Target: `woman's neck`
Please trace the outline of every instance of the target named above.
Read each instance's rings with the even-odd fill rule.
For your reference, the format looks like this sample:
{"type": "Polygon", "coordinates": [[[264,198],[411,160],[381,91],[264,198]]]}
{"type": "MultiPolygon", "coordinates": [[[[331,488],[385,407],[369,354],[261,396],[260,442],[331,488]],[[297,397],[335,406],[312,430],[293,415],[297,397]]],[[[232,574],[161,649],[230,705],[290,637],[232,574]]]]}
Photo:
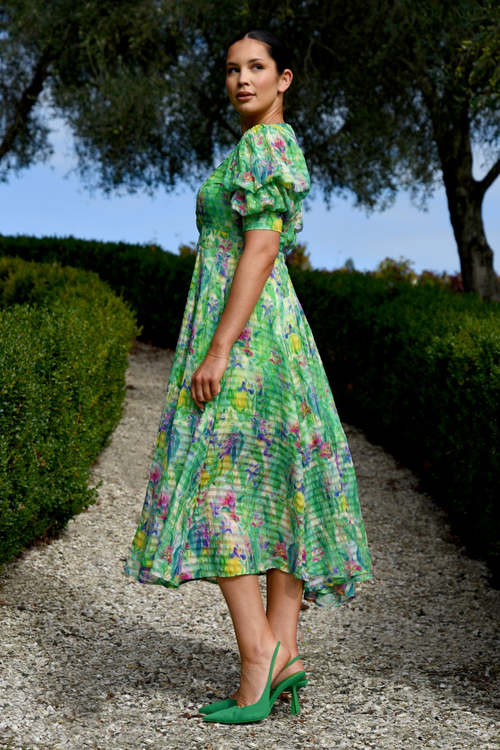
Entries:
{"type": "Polygon", "coordinates": [[[247,117],[240,117],[240,122],[242,133],[242,135],[249,129],[261,124],[284,124],[283,111],[269,113],[263,116],[247,117]]]}

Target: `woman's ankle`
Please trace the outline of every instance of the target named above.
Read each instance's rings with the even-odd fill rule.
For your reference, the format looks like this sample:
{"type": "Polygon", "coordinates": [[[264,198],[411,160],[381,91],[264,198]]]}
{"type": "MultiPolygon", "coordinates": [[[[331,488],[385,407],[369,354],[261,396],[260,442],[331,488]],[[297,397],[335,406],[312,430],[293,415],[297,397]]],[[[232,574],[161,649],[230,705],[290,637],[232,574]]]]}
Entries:
{"type": "Polygon", "coordinates": [[[299,655],[298,647],[296,640],[292,639],[287,639],[286,636],[281,637],[278,635],[276,635],[276,639],[280,641],[282,646],[287,649],[290,653],[290,659],[291,659],[299,655]]]}
{"type": "MultiPolygon", "coordinates": [[[[269,654],[274,652],[276,648],[278,638],[272,640],[255,642],[247,649],[246,649],[244,654],[241,654],[241,662],[249,664],[259,664],[264,660],[269,659],[269,654]]],[[[278,653],[284,650],[290,651],[288,650],[285,644],[281,643],[278,653]]]]}

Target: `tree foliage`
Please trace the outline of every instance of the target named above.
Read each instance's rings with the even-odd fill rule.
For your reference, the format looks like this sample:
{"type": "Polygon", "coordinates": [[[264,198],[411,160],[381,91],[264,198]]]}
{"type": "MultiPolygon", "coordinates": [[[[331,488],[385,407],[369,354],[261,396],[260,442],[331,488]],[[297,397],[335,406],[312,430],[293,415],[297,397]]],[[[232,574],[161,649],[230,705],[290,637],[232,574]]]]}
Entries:
{"type": "MultiPolygon", "coordinates": [[[[300,75],[299,99],[294,101],[298,116],[297,129],[305,144],[306,156],[315,178],[327,193],[353,190],[358,204],[370,208],[383,208],[393,201],[398,188],[409,189],[413,199],[423,205],[439,183],[444,183],[453,230],[457,244],[465,289],[478,291],[484,298],[500,300],[500,285],[493,268],[493,253],[486,240],[481,212],[484,195],[500,173],[500,5],[494,0],[395,0],[350,1],[343,10],[341,4],[313,0],[306,3],[308,11],[320,19],[309,36],[310,41],[300,75]],[[485,152],[488,170],[479,181],[473,175],[473,148],[485,152]],[[302,105],[309,101],[309,110],[302,105]]],[[[298,24],[290,23],[289,36],[299,43],[298,24]]]]}
{"type": "Polygon", "coordinates": [[[0,168],[2,176],[47,156],[50,150],[42,102],[66,119],[73,132],[79,171],[86,184],[103,191],[172,188],[182,180],[196,184],[240,137],[239,120],[229,105],[224,85],[225,48],[236,31],[251,27],[271,28],[284,38],[291,49],[295,78],[286,98],[286,115],[301,141],[314,183],[328,201],[332,195],[353,194],[357,205],[369,211],[389,207],[400,189],[406,189],[417,204],[423,207],[438,184],[444,182],[465,285],[489,299],[500,298],[491,250],[486,241],[481,215],[482,197],[500,173],[500,6],[497,0],[264,0],[101,0],[47,0],[7,0],[0,8],[0,40],[1,62],[0,168]],[[481,181],[473,177],[473,147],[483,150],[489,167],[481,181]]]}

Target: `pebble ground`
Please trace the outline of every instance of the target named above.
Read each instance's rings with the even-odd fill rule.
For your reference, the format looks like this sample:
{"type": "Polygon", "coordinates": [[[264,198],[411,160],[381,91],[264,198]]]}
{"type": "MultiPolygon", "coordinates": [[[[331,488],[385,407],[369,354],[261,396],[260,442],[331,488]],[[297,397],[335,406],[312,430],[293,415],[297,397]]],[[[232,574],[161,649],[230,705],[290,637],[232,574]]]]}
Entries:
{"type": "Polygon", "coordinates": [[[197,713],[199,705],[227,696],[238,686],[239,658],[230,618],[218,586],[205,582],[188,582],[177,591],[142,585],[123,573],[123,566],[140,514],[173,353],[136,342],[131,353],[125,414],[92,470],[93,483],[99,486],[99,502],[72,520],[58,538],[31,547],[4,568],[0,576],[0,748],[34,750],[91,749],[223,750],[317,748],[397,750],[428,748],[499,750],[500,746],[500,715],[499,638],[500,592],[490,587],[485,564],[469,558],[451,534],[444,514],[427,495],[418,491],[418,478],[352,426],[344,425],[357,471],[362,507],[374,564],[375,578],[358,586],[355,600],[330,611],[306,604],[300,616],[300,651],[310,682],[300,693],[301,714],[290,716],[288,699],[279,700],[265,721],[247,725],[205,724],[197,713]]]}

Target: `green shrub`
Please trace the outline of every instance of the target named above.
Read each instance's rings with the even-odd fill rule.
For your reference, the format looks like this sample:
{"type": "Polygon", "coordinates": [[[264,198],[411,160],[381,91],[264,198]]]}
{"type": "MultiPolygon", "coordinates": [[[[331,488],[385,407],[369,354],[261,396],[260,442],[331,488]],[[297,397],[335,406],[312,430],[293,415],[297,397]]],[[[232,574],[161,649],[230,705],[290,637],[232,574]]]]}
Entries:
{"type": "Polygon", "coordinates": [[[359,273],[292,272],[294,285],[318,344],[341,417],[362,426],[372,438],[381,442],[420,474],[427,489],[445,505],[457,529],[472,551],[487,559],[494,571],[500,573],[500,306],[483,302],[473,294],[459,295],[435,286],[388,281],[359,273]]]}
{"type": "Polygon", "coordinates": [[[134,314],[95,274],[80,270],[26,262],[12,258],[2,258],[0,262],[0,363],[0,564],[12,558],[32,540],[47,531],[54,532],[63,528],[67,521],[97,499],[97,492],[88,486],[89,469],[121,416],[124,393],[124,376],[131,344],[138,332],[134,314]]]}
{"type": "MultiPolygon", "coordinates": [[[[385,279],[391,281],[406,281],[414,285],[422,285],[437,286],[460,294],[464,293],[461,272],[450,274],[446,272],[438,273],[434,271],[424,270],[417,274],[413,269],[414,262],[402,256],[397,260],[387,257],[379,263],[375,270],[367,273],[372,277],[385,279]]],[[[344,270],[354,270],[354,264],[351,258],[346,263],[344,270]]]]}
{"type": "Polygon", "coordinates": [[[155,244],[143,245],[79,240],[72,237],[61,238],[53,237],[38,238],[21,236],[9,237],[0,235],[0,255],[18,256],[24,259],[45,262],[56,262],[62,265],[94,271],[116,291],[136,312],[142,327],[141,340],[165,347],[175,348],[196,257],[189,252],[182,257],[163,250],[155,244]]]}
{"type": "MultiPolygon", "coordinates": [[[[500,407],[500,307],[464,293],[459,278],[425,272],[416,280],[408,262],[385,260],[374,275],[355,272],[352,263],[337,272],[301,270],[300,264],[290,264],[289,271],[319,348],[342,419],[359,425],[419,473],[427,489],[448,509],[455,526],[472,551],[487,559],[493,570],[500,576],[500,446],[499,435],[500,407]]],[[[187,250],[183,258],[151,247],[50,238],[0,237],[0,253],[52,260],[94,269],[129,300],[144,327],[142,338],[161,346],[175,348],[195,259],[187,250]]]]}

